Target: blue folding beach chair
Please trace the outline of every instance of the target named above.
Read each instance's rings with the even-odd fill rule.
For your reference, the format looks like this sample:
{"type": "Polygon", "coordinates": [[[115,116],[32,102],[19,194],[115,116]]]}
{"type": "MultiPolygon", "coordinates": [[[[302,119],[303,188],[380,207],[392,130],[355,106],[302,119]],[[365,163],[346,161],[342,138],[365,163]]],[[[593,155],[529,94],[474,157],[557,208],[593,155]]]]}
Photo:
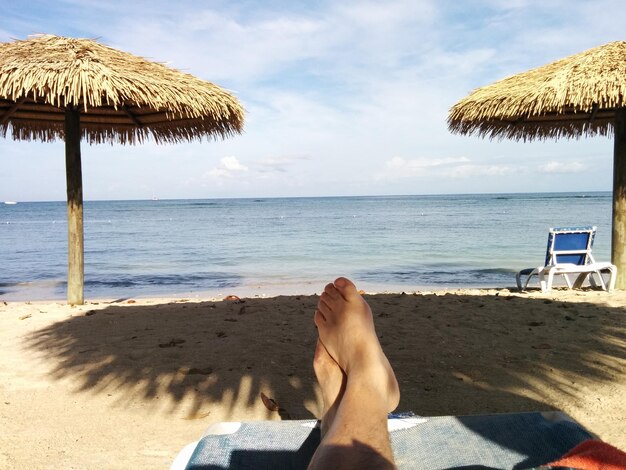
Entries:
{"type": "Polygon", "coordinates": [[[559,275],[563,276],[568,287],[580,288],[587,277],[592,285],[596,285],[595,275],[603,289],[607,291],[607,284],[604,280],[602,274],[608,272],[608,291],[614,290],[616,276],[616,266],[607,262],[596,262],[592,255],[592,248],[596,230],[596,226],[587,226],[585,227],[557,228],[549,228],[549,234],[545,262],[543,266],[524,269],[518,272],[516,276],[517,287],[520,291],[526,289],[532,277],[537,274],[543,292],[549,291],[552,287],[554,276],[559,275]],[[572,285],[569,274],[577,274],[577,278],[572,285]],[[523,287],[521,276],[528,276],[523,287]]]}

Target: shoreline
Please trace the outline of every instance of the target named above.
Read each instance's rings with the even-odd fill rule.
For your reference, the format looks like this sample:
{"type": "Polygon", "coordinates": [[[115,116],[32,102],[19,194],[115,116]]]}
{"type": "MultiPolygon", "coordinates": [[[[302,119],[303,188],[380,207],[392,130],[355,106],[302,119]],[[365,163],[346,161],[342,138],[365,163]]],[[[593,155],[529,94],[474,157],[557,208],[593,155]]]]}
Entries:
{"type": "MultiPolygon", "coordinates": [[[[174,302],[185,302],[196,303],[209,301],[214,302],[228,301],[230,297],[236,297],[245,300],[268,299],[267,300],[283,297],[307,296],[318,296],[323,289],[323,285],[317,292],[302,290],[291,292],[280,291],[257,294],[251,294],[234,290],[212,295],[206,295],[195,293],[159,296],[143,295],[119,297],[120,298],[102,297],[85,299],[84,305],[115,304],[121,304],[130,300],[139,304],[148,304],[174,302]]],[[[428,288],[412,290],[369,291],[361,290],[361,294],[366,296],[387,295],[423,295],[452,294],[461,292],[467,294],[474,292],[478,295],[482,293],[494,294],[498,293],[509,294],[518,294],[517,290],[497,287],[490,288],[482,287],[460,287],[458,288],[444,288],[438,289],[428,288]]],[[[0,303],[11,305],[19,304],[30,305],[42,305],[53,304],[61,306],[68,305],[65,298],[22,300],[5,299],[0,296],[0,303]]],[[[521,295],[527,295],[530,293],[526,292],[521,295]]],[[[73,307],[81,307],[79,304],[73,307]]]]}
{"type": "MultiPolygon", "coordinates": [[[[169,297],[88,300],[85,305],[70,307],[62,301],[0,302],[0,426],[6,431],[0,435],[0,467],[168,468],[179,450],[199,437],[211,422],[282,418],[264,407],[259,397],[261,392],[274,399],[295,420],[318,416],[322,400],[314,379],[311,363],[316,334],[311,320],[318,296],[301,294],[234,300],[169,297]]],[[[402,396],[399,411],[411,411],[424,416],[498,413],[560,409],[613,446],[626,450],[626,378],[623,373],[626,368],[626,292],[609,293],[593,290],[520,293],[506,289],[450,289],[412,293],[367,294],[383,347],[398,375],[402,396]]]]}
{"type": "MultiPolygon", "coordinates": [[[[293,292],[281,291],[251,295],[235,290],[226,290],[222,293],[205,295],[194,293],[156,296],[146,295],[128,296],[115,298],[111,297],[87,298],[83,305],[68,305],[65,298],[51,299],[15,300],[0,298],[0,313],[4,309],[26,308],[30,306],[49,306],[53,309],[67,309],[80,311],[94,308],[103,309],[110,305],[149,306],[153,305],[218,303],[257,301],[277,301],[294,298],[318,298],[323,289],[323,285],[315,292],[302,289],[293,292]]],[[[520,292],[517,288],[497,287],[457,287],[438,288],[428,287],[412,290],[370,291],[359,288],[359,293],[367,299],[386,296],[412,297],[441,296],[481,296],[543,300],[547,301],[576,302],[589,301],[602,304],[620,304],[624,300],[624,308],[626,316],[626,291],[605,292],[599,288],[586,287],[575,290],[559,286],[544,294],[539,288],[532,288],[520,292]]]]}
{"type": "MultiPolygon", "coordinates": [[[[123,295],[115,298],[108,296],[90,296],[85,293],[85,301],[96,302],[102,302],[123,299],[151,300],[152,299],[171,300],[183,298],[193,300],[220,300],[230,295],[235,295],[241,298],[271,298],[283,296],[314,295],[321,293],[328,280],[313,280],[291,284],[285,288],[285,284],[280,282],[261,285],[247,285],[228,288],[187,291],[183,289],[162,295],[158,294],[158,288],[155,292],[139,293],[127,292],[123,295]]],[[[471,291],[486,291],[493,292],[500,291],[513,293],[518,292],[513,280],[510,286],[489,286],[476,284],[418,285],[387,284],[360,282],[360,289],[368,295],[387,294],[416,294],[442,292],[471,291]]],[[[0,302],[18,303],[23,302],[41,302],[45,303],[66,302],[66,296],[44,294],[44,289],[33,289],[34,293],[27,298],[23,295],[15,295],[11,292],[0,293],[0,302]]],[[[555,287],[562,287],[560,280],[555,279],[555,287]]],[[[528,292],[533,292],[537,290],[531,288],[528,292]]]]}

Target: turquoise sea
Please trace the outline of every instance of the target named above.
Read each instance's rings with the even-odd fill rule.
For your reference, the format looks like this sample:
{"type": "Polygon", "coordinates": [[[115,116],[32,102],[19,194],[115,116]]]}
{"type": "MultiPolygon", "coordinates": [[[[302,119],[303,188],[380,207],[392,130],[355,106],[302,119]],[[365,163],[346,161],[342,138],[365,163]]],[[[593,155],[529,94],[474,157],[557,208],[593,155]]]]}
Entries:
{"type": "MultiPolygon", "coordinates": [[[[543,260],[549,226],[595,225],[599,228],[593,251],[597,260],[610,260],[611,192],[582,193],[500,194],[363,197],[116,201],[85,201],[85,293],[86,299],[171,296],[269,295],[319,292],[325,283],[341,274],[354,278],[359,286],[369,291],[408,291],[462,287],[510,287],[515,284],[514,273],[521,268],[539,265],[543,260]]],[[[66,209],[65,202],[20,202],[14,205],[0,204],[0,300],[48,300],[65,298],[67,243],[66,209]]]]}

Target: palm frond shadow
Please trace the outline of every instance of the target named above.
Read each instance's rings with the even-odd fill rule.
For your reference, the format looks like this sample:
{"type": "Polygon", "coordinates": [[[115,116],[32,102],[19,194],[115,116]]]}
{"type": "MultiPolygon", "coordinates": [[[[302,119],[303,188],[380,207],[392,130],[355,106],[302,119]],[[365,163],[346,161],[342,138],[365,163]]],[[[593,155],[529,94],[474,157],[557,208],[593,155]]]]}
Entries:
{"type": "MultiPolygon", "coordinates": [[[[183,408],[188,417],[202,417],[216,403],[225,411],[222,418],[241,419],[236,410],[258,407],[261,392],[272,398],[293,418],[311,418],[320,399],[311,365],[317,334],[312,321],[317,296],[299,296],[290,298],[248,299],[244,302],[179,302],[142,306],[115,303],[82,316],[74,316],[33,333],[28,340],[31,348],[56,364],[52,373],[55,379],[79,378],[79,393],[111,393],[121,407],[133,401],[169,403],[170,413],[183,408]]],[[[443,415],[546,410],[554,408],[550,399],[556,394],[580,400],[580,384],[606,383],[623,373],[626,362],[626,331],[623,309],[587,303],[570,303],[511,295],[388,295],[365,296],[373,309],[380,340],[398,375],[402,396],[399,409],[423,415],[443,415]]],[[[267,411],[267,417],[279,418],[276,412],[267,411]]]]}

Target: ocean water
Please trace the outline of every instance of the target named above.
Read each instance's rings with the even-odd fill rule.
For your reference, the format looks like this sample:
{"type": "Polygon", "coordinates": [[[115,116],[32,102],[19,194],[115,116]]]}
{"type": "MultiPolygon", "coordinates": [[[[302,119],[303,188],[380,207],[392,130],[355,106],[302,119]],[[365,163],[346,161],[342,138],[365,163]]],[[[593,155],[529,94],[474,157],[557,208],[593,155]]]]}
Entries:
{"type": "MultiPolygon", "coordinates": [[[[597,225],[598,231],[593,251],[597,260],[609,260],[611,225],[611,192],[587,193],[558,193],[363,197],[118,201],[87,201],[84,206],[85,246],[85,295],[87,299],[162,296],[270,295],[319,292],[325,283],[340,275],[350,276],[367,291],[408,291],[462,287],[514,287],[516,270],[542,264],[549,226],[597,225]]],[[[0,300],[45,300],[66,298],[67,227],[65,202],[28,202],[12,205],[0,204],[0,300]]]]}

